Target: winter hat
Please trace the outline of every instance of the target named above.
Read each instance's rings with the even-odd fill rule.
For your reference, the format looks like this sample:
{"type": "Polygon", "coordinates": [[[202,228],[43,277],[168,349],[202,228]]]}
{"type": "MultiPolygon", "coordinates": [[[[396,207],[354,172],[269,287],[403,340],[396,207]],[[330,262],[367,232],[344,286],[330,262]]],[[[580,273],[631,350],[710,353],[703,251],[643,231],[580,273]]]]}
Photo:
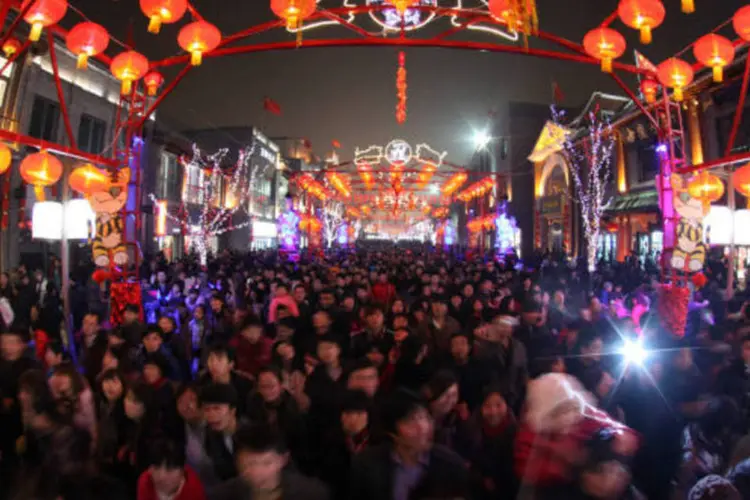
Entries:
{"type": "Polygon", "coordinates": [[[530,382],[527,397],[527,411],[525,419],[534,431],[538,432],[567,430],[582,419],[584,411],[593,399],[576,378],[567,374],[548,373],[530,382]],[[563,405],[570,405],[569,411],[563,416],[557,417],[555,422],[552,418],[556,411],[563,405]]]}
{"type": "Polygon", "coordinates": [[[750,498],[750,458],[740,462],[733,468],[729,472],[726,477],[741,494],[741,498],[750,498]]]}
{"type": "Polygon", "coordinates": [[[733,486],[731,482],[717,475],[708,475],[699,481],[690,491],[686,500],[739,500],[742,498],[737,489],[733,486]]]}

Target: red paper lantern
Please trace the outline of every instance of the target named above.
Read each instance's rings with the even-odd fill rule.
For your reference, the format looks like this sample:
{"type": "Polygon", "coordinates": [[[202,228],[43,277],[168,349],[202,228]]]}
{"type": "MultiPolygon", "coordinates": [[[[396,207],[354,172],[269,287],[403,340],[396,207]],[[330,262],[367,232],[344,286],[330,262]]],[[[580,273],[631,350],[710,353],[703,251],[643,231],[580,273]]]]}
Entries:
{"type": "Polygon", "coordinates": [[[109,42],[109,36],[107,30],[100,25],[92,22],[83,22],[74,26],[68,34],[66,41],[67,46],[70,51],[78,57],[77,64],[77,68],[86,70],[89,57],[102,53],[107,47],[109,42]]]}
{"type": "Polygon", "coordinates": [[[612,29],[604,27],[600,27],[589,31],[584,38],[583,43],[586,53],[595,58],[601,60],[601,68],[603,72],[612,73],[612,61],[622,55],[626,48],[626,43],[624,37],[618,32],[612,29]]]}
{"type": "Polygon", "coordinates": [[[4,173],[9,170],[12,160],[12,153],[9,147],[5,143],[0,143],[0,176],[4,173]]]}
{"type": "Polygon", "coordinates": [[[25,9],[27,5],[32,4],[30,8],[25,14],[24,19],[27,23],[31,25],[31,30],[29,36],[30,41],[35,42],[39,40],[43,28],[56,24],[63,18],[68,8],[68,4],[67,0],[25,0],[21,6],[21,12],[25,9]]]}
{"type": "Polygon", "coordinates": [[[127,51],[118,55],[112,60],[110,68],[114,76],[122,82],[122,94],[127,95],[131,93],[132,89],[132,83],[141,79],[148,70],[149,64],[147,58],[136,51],[127,51]]]}
{"type": "Polygon", "coordinates": [[[673,88],[674,90],[674,97],[677,102],[682,101],[683,97],[683,89],[693,81],[694,73],[689,63],[677,58],[670,58],[659,65],[657,69],[658,79],[663,86],[673,88]]]}
{"type": "Polygon", "coordinates": [[[21,49],[21,45],[20,41],[14,38],[10,38],[3,44],[2,48],[4,55],[5,53],[6,58],[10,58],[14,55],[21,49]]]}
{"type": "Polygon", "coordinates": [[[143,13],[150,19],[148,27],[148,32],[156,34],[159,33],[162,24],[168,24],[176,22],[183,17],[187,9],[187,0],[140,0],[140,7],[143,13]]]}
{"type": "Polygon", "coordinates": [[[164,80],[163,76],[159,73],[155,71],[152,71],[144,76],[144,83],[147,89],[148,96],[155,96],[160,86],[163,84],[164,80]]]}
{"type": "Polygon", "coordinates": [[[724,37],[714,34],[709,34],[698,39],[694,46],[694,54],[697,60],[702,64],[713,69],[713,80],[718,83],[723,81],[723,68],[728,65],[734,60],[735,54],[735,50],[731,41],[724,37]]]}
{"type": "Polygon", "coordinates": [[[665,16],[665,10],[664,6],[660,0],[621,0],[618,9],[618,14],[623,23],[632,28],[639,30],[641,43],[648,44],[652,41],[652,30],[659,26],[663,23],[665,16]]]}
{"type": "Polygon", "coordinates": [[[744,197],[750,198],[750,162],[736,170],[733,174],[733,183],[736,190],[741,193],[744,197]]]}
{"type": "Polygon", "coordinates": [[[648,103],[652,104],[656,101],[659,85],[656,81],[649,79],[644,79],[641,84],[641,91],[645,98],[648,103]]]}
{"type": "Polygon", "coordinates": [[[61,177],[63,170],[63,164],[54,156],[45,151],[40,152],[29,155],[23,160],[20,166],[20,172],[21,176],[25,182],[36,187],[43,187],[51,185],[57,182],[61,177]]]}
{"type": "Polygon", "coordinates": [[[191,54],[191,65],[196,66],[201,64],[203,54],[210,52],[216,48],[221,41],[221,34],[218,28],[212,24],[204,21],[197,21],[184,26],[180,31],[178,37],[178,43],[183,49],[191,54]]]}
{"type": "Polygon", "coordinates": [[[87,195],[96,192],[105,190],[109,184],[110,178],[106,173],[101,171],[91,164],[85,164],[72,171],[68,180],[69,185],[72,190],[87,195]]]}
{"type": "Polygon", "coordinates": [[[748,5],[738,9],[733,18],[733,27],[739,37],[746,41],[750,41],[750,5],[748,5]]]}
{"type": "Polygon", "coordinates": [[[271,0],[271,8],[275,15],[286,21],[288,29],[293,30],[299,29],[304,21],[315,12],[317,5],[316,0],[271,0]]]}

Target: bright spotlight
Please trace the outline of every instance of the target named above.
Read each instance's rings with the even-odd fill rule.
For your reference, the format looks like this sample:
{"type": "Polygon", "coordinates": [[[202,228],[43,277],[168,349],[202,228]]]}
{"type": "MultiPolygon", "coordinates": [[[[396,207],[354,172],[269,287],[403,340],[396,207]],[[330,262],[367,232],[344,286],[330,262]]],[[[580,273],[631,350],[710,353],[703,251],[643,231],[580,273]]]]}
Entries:
{"type": "Polygon", "coordinates": [[[620,350],[620,354],[624,357],[626,364],[634,364],[641,365],[645,362],[649,355],[649,351],[643,347],[641,343],[637,341],[626,340],[620,350]]]}
{"type": "Polygon", "coordinates": [[[474,134],[473,141],[476,149],[483,149],[490,143],[492,139],[490,135],[485,131],[476,131],[474,134]]]}

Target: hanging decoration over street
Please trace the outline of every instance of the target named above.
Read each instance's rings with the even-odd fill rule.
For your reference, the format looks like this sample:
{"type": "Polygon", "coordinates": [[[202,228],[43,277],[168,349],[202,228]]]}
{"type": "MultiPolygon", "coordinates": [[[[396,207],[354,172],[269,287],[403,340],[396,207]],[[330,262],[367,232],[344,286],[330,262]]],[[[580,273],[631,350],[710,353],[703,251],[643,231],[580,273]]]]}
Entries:
{"type": "Polygon", "coordinates": [[[399,124],[405,123],[407,116],[407,107],[406,103],[407,99],[407,74],[405,66],[405,58],[406,60],[405,52],[401,51],[398,57],[398,67],[396,79],[397,96],[396,119],[399,124]]]}
{"type": "Polygon", "coordinates": [[[309,174],[302,174],[297,177],[297,182],[300,188],[321,201],[325,201],[331,197],[326,188],[309,174]]]}
{"type": "Polygon", "coordinates": [[[456,197],[459,201],[468,202],[474,199],[481,198],[492,190],[495,185],[495,180],[491,176],[486,178],[472,184],[467,188],[460,192],[456,197]]]}
{"type": "Polygon", "coordinates": [[[128,250],[124,240],[125,222],[121,216],[121,212],[126,205],[128,198],[128,185],[132,171],[126,167],[111,173],[106,181],[100,179],[89,192],[84,194],[96,216],[96,235],[92,245],[92,257],[96,266],[108,272],[112,270],[114,265],[123,266],[129,262],[128,250]]]}

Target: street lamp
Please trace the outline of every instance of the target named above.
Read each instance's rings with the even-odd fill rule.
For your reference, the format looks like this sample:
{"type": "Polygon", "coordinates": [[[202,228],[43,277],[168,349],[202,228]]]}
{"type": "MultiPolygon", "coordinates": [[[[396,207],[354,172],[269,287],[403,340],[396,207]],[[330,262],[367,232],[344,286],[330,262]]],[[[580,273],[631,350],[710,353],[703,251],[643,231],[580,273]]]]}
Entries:
{"type": "Polygon", "coordinates": [[[474,131],[473,142],[476,150],[482,150],[486,148],[489,144],[491,142],[492,138],[485,129],[480,131],[474,131]]]}

